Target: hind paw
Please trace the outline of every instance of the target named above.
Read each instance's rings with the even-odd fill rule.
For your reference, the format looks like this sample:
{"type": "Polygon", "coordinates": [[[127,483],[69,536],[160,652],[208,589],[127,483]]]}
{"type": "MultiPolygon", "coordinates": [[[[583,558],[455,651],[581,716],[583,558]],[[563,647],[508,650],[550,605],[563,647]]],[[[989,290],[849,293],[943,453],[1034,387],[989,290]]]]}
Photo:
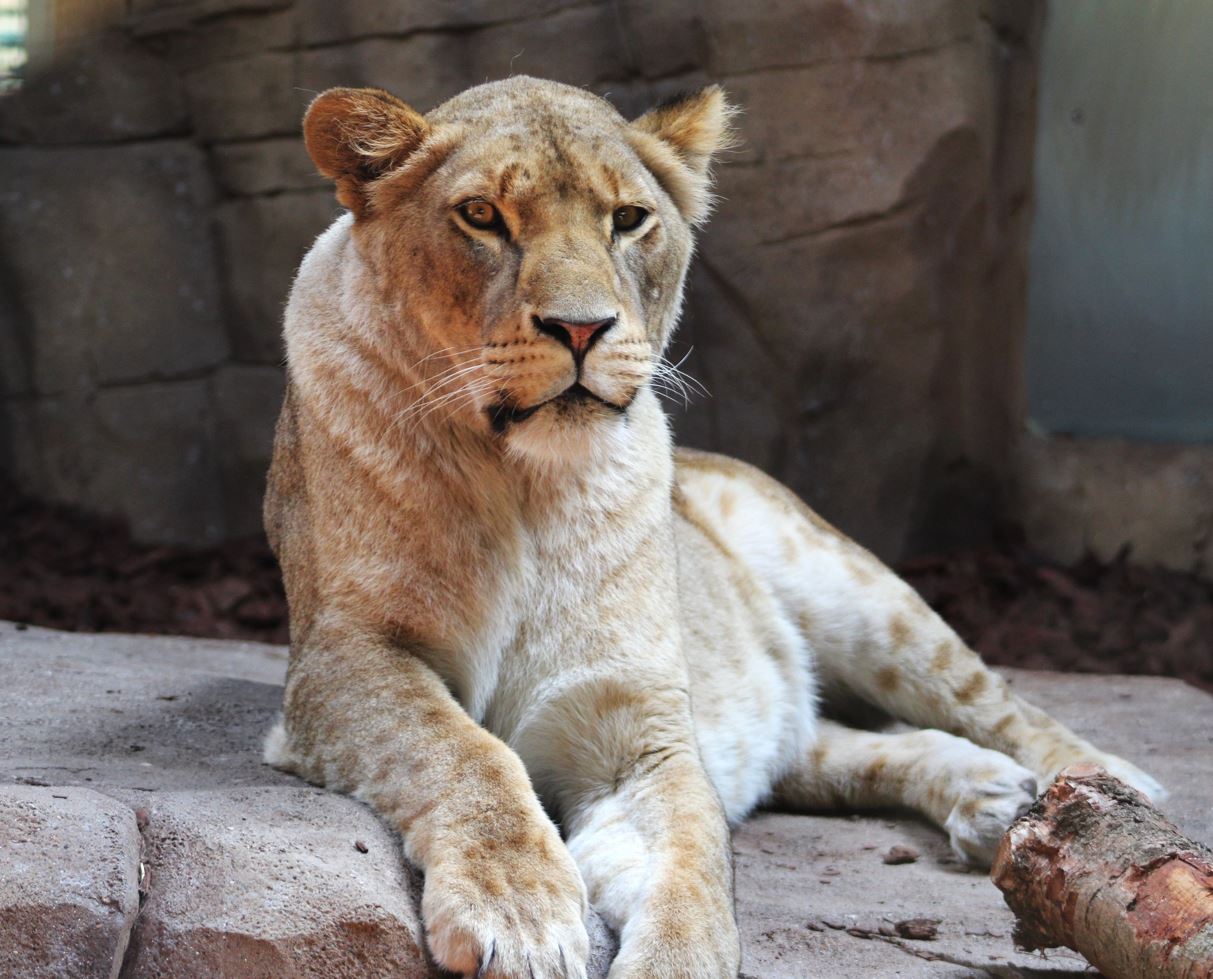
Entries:
{"type": "MultiPolygon", "coordinates": [[[[1094,752],[1069,760],[1064,767],[1077,763],[1089,764],[1105,769],[1109,774],[1132,787],[1143,795],[1152,803],[1156,805],[1166,800],[1169,793],[1157,780],[1128,761],[1118,756],[1101,752],[1094,752]]],[[[1055,770],[1042,781],[1042,787],[1047,787],[1057,775],[1055,770]]]]}
{"type": "Polygon", "coordinates": [[[1032,773],[1005,756],[998,756],[997,765],[983,768],[964,777],[956,802],[944,824],[955,852],[972,865],[985,868],[990,865],[1002,836],[1013,821],[1028,810],[1036,800],[1037,782],[1032,773]]]}

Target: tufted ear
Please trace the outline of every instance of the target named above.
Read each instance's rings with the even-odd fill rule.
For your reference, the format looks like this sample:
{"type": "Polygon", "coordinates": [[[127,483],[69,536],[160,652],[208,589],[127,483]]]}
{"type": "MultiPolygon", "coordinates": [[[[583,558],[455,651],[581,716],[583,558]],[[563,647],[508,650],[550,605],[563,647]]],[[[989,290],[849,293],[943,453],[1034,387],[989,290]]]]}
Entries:
{"type": "Polygon", "coordinates": [[[323,92],[313,100],[305,115],[303,125],[305,145],[320,173],[335,181],[338,201],[360,218],[367,209],[367,184],[403,163],[429,132],[429,125],[422,116],[399,99],[380,89],[335,88],[323,92]]]}
{"type": "Polygon", "coordinates": [[[632,122],[633,142],[641,156],[662,182],[690,223],[696,224],[705,219],[711,203],[709,170],[714,154],[733,145],[734,137],[731,121],[737,110],[728,102],[720,86],[712,85],[699,91],[674,97],[653,108],[632,122]],[[681,168],[672,167],[675,161],[681,168]]]}

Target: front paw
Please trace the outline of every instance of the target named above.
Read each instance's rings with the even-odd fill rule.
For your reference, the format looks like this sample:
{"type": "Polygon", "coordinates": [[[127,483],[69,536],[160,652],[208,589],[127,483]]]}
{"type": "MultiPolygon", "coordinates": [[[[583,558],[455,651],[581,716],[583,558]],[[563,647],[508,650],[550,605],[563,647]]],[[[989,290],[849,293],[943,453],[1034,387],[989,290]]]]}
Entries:
{"type": "Polygon", "coordinates": [[[731,889],[721,881],[701,880],[697,882],[689,880],[675,882],[671,889],[649,895],[650,906],[639,908],[623,930],[620,949],[610,968],[607,979],[737,979],[741,963],[740,938],[734,913],[731,889]]]}
{"type": "Polygon", "coordinates": [[[488,839],[471,843],[427,869],[422,901],[422,912],[429,948],[437,964],[452,972],[489,979],[585,979],[589,945],[584,919],[587,907],[586,892],[580,874],[553,827],[539,827],[518,845],[488,839]]]}
{"type": "Polygon", "coordinates": [[[714,928],[702,927],[687,929],[675,927],[672,931],[664,922],[654,929],[641,928],[642,934],[625,940],[609,971],[607,979],[737,979],[740,966],[740,942],[732,915],[718,919],[714,928]]]}

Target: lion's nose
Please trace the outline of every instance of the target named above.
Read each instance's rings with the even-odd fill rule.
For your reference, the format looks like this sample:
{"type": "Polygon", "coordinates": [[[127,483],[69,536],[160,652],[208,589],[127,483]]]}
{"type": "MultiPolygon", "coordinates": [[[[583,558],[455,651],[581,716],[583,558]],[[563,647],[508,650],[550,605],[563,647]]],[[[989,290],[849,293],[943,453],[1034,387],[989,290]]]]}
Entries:
{"type": "Polygon", "coordinates": [[[581,323],[566,321],[554,318],[540,318],[536,316],[534,322],[539,331],[555,338],[572,352],[576,361],[580,362],[592,347],[616,322],[616,317],[612,316],[598,321],[581,323]]]}

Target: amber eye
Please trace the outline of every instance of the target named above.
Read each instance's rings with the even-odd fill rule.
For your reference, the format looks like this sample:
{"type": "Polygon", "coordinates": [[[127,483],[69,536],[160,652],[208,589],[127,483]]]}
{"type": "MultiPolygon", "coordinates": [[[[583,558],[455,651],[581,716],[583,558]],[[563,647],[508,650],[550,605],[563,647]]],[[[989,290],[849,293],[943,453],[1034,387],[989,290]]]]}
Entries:
{"type": "Polygon", "coordinates": [[[502,226],[502,221],[500,213],[492,204],[482,200],[473,200],[460,205],[459,211],[464,220],[475,228],[490,230],[496,229],[502,226]]]}
{"type": "Polygon", "coordinates": [[[613,216],[613,225],[615,230],[624,232],[634,230],[640,226],[649,214],[647,210],[636,205],[626,205],[615,210],[613,216]]]}

